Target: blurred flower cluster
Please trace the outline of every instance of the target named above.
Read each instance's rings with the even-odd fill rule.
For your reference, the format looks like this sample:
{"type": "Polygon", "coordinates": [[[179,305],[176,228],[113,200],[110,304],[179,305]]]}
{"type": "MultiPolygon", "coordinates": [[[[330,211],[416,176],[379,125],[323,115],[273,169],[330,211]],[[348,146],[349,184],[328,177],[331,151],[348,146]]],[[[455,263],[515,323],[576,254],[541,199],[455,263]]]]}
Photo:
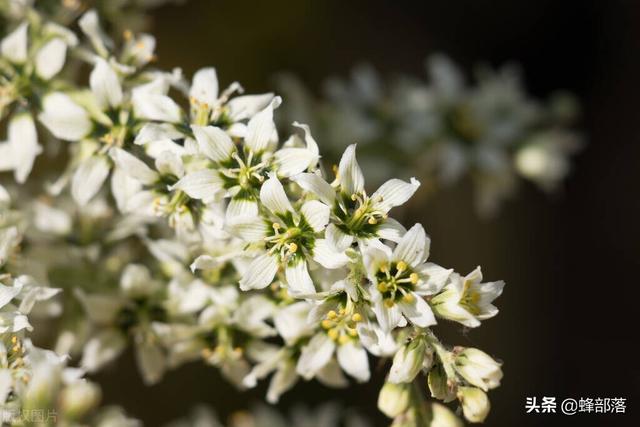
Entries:
{"type": "Polygon", "coordinates": [[[136,425],[115,408],[98,413],[96,421],[86,421],[99,399],[98,388],[80,378],[109,366],[130,346],[134,348],[141,377],[147,385],[160,381],[165,373],[195,359],[215,367],[239,389],[250,388],[270,376],[266,399],[273,404],[299,381],[316,379],[329,387],[348,387],[351,381],[369,382],[371,358],[390,361],[377,406],[398,426],[460,426],[450,407],[429,400],[424,391],[442,402],[456,402],[467,421],[483,422],[491,408],[486,392],[500,385],[502,364],[478,349],[446,346],[433,333],[438,322],[449,320],[473,329],[499,312],[492,302],[503,292],[502,281],[484,282],[480,267],[465,276],[429,261],[431,241],[420,223],[407,228],[391,217],[392,210],[408,201],[421,186],[418,180],[389,179],[370,193],[352,145],[346,147],[333,173],[323,171],[319,147],[308,125],[295,122],[284,131],[292,134],[283,139],[273,119],[282,99],[272,94],[245,95],[238,82],[221,89],[215,68],[202,68],[188,81],[179,69],[165,71],[151,68],[155,44],[154,36],[126,31],[118,38],[110,37],[95,9],[87,11],[77,20],[78,34],[18,0],[25,12],[0,42],[0,113],[7,129],[6,141],[0,143],[0,170],[12,173],[3,176],[0,246],[3,273],[0,294],[2,361],[0,388],[1,407],[19,414],[52,407],[61,426],[83,421],[98,425],[136,425]],[[50,337],[54,351],[36,350],[23,335],[30,327],[26,316],[30,312],[42,320],[37,330],[50,337]],[[87,71],[68,74],[70,68],[87,71]]]}
{"type": "Polygon", "coordinates": [[[319,99],[293,75],[282,75],[278,80],[279,89],[287,101],[280,116],[284,124],[294,117],[309,124],[317,137],[325,143],[325,156],[335,160],[346,145],[357,141],[365,169],[376,180],[381,181],[392,176],[413,174],[428,183],[428,190],[436,191],[468,176],[473,182],[477,212],[484,216],[494,214],[503,200],[514,193],[521,177],[546,191],[552,191],[559,186],[570,170],[570,157],[581,147],[581,137],[573,128],[578,115],[577,101],[568,93],[558,91],[544,104],[526,95],[517,66],[507,66],[495,71],[487,67],[478,67],[474,84],[468,84],[459,68],[448,58],[440,54],[429,57],[427,64],[428,80],[402,76],[386,83],[371,66],[361,66],[355,69],[350,80],[334,78],[326,81],[323,99],[319,99]]]}

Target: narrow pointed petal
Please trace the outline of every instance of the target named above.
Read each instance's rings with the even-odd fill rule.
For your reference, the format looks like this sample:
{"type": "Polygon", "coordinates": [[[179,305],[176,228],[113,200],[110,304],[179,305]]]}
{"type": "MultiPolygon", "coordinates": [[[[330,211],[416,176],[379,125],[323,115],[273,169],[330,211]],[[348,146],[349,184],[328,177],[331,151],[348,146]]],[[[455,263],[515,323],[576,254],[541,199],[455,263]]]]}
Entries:
{"type": "Polygon", "coordinates": [[[421,224],[415,224],[402,238],[394,250],[392,256],[395,261],[403,261],[414,267],[423,262],[428,256],[430,241],[425,232],[421,224]]]}
{"type": "Polygon", "coordinates": [[[181,190],[194,199],[199,199],[207,203],[215,199],[223,188],[223,183],[217,171],[210,169],[204,169],[189,173],[188,173],[170,188],[173,190],[181,190]]]}
{"type": "Polygon", "coordinates": [[[241,290],[246,291],[250,289],[262,289],[270,285],[278,269],[277,259],[273,256],[265,253],[254,259],[248,267],[247,270],[240,281],[240,286],[241,290]]]}
{"type": "Polygon", "coordinates": [[[64,65],[66,57],[67,45],[61,38],[54,38],[44,45],[37,53],[35,59],[36,72],[43,80],[48,80],[60,72],[64,65]]]}
{"type": "Polygon", "coordinates": [[[218,127],[210,126],[206,126],[206,127],[193,125],[192,129],[197,142],[199,150],[207,157],[215,162],[222,162],[230,159],[233,151],[235,151],[235,145],[227,133],[218,127]]]}
{"type": "Polygon", "coordinates": [[[361,168],[357,162],[355,153],[356,145],[354,144],[347,147],[340,161],[338,171],[338,179],[340,183],[342,191],[348,195],[360,193],[364,190],[364,177],[361,168]]]}
{"type": "Polygon", "coordinates": [[[248,123],[247,132],[245,139],[245,143],[248,148],[255,153],[261,153],[267,148],[275,132],[275,125],[273,121],[273,110],[279,106],[281,102],[281,97],[275,97],[266,108],[253,116],[248,123]]]}
{"type": "Polygon", "coordinates": [[[211,107],[217,102],[219,88],[217,74],[215,68],[210,67],[199,70],[195,73],[189,93],[190,97],[198,101],[199,103],[206,104],[211,107]]]}
{"type": "Polygon", "coordinates": [[[383,212],[387,212],[394,207],[399,206],[403,204],[410,199],[420,186],[420,182],[414,178],[411,178],[410,182],[406,182],[399,179],[392,179],[384,183],[371,197],[375,202],[377,207],[383,212]]]}
{"type": "Polygon", "coordinates": [[[294,211],[281,183],[275,175],[273,175],[263,183],[260,192],[260,199],[263,205],[275,214],[283,214],[289,211],[294,211]]]}
{"type": "Polygon", "coordinates": [[[123,97],[123,91],[118,76],[114,70],[105,60],[100,58],[96,62],[95,66],[90,75],[90,86],[93,93],[100,108],[104,110],[117,107],[122,103],[123,97]]]}
{"type": "Polygon", "coordinates": [[[302,260],[294,261],[288,265],[285,271],[285,274],[290,293],[294,295],[306,295],[315,293],[315,288],[312,280],[309,274],[306,261],[302,260]]]}
{"type": "Polygon", "coordinates": [[[412,323],[415,325],[423,328],[435,325],[437,322],[431,309],[425,300],[417,294],[412,293],[413,298],[411,302],[401,301],[397,303],[405,317],[412,323]]]}
{"type": "Polygon", "coordinates": [[[353,342],[349,342],[349,343],[341,345],[337,348],[337,359],[340,365],[345,372],[354,378],[359,382],[367,382],[370,378],[370,372],[368,359],[366,351],[360,346],[356,346],[353,342]]]}
{"type": "Polygon", "coordinates": [[[321,201],[329,206],[333,206],[335,198],[335,189],[321,177],[314,173],[302,173],[292,177],[291,180],[297,183],[303,189],[312,193],[318,197],[321,201]]]}
{"type": "Polygon", "coordinates": [[[98,193],[109,174],[110,170],[110,165],[108,160],[103,156],[94,155],[82,162],[74,174],[72,180],[71,192],[74,199],[80,206],[84,206],[98,193]]]}
{"type": "Polygon", "coordinates": [[[329,207],[325,204],[315,200],[313,200],[305,203],[301,208],[301,212],[307,222],[312,227],[315,232],[320,232],[325,229],[329,221],[330,211],[329,207]]]}

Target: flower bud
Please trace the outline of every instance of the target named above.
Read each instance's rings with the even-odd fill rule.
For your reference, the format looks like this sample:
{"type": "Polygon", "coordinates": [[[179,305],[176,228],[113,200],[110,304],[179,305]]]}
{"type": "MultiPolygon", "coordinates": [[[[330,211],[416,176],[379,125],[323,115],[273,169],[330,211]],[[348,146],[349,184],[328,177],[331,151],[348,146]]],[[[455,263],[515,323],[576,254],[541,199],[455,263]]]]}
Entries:
{"type": "Polygon", "coordinates": [[[482,351],[474,348],[466,348],[456,356],[454,365],[457,372],[469,383],[485,391],[498,387],[503,376],[501,368],[501,364],[482,351]]]}
{"type": "Polygon", "coordinates": [[[430,419],[427,425],[430,427],[463,427],[463,422],[446,406],[436,402],[429,402],[430,412],[430,419]]]}
{"type": "Polygon", "coordinates": [[[424,358],[426,349],[426,344],[423,338],[417,338],[399,349],[395,354],[388,379],[392,383],[409,383],[413,380],[423,367],[424,358]]]}
{"type": "Polygon", "coordinates": [[[452,389],[449,385],[447,376],[442,365],[436,365],[429,371],[428,380],[428,384],[432,397],[441,400],[445,402],[449,402],[456,398],[452,389]]]}
{"type": "Polygon", "coordinates": [[[90,382],[80,380],[69,385],[61,392],[61,409],[67,419],[78,420],[82,418],[92,409],[97,405],[100,399],[100,389],[97,385],[90,382]]]}
{"type": "Polygon", "coordinates": [[[464,416],[469,422],[479,423],[484,421],[490,410],[490,402],[485,392],[478,388],[472,387],[459,387],[458,390],[457,396],[462,406],[464,416]]]}
{"type": "Polygon", "coordinates": [[[409,384],[397,384],[386,382],[380,391],[378,399],[378,409],[390,418],[394,418],[407,410],[409,406],[411,398],[411,389],[409,384]]]}

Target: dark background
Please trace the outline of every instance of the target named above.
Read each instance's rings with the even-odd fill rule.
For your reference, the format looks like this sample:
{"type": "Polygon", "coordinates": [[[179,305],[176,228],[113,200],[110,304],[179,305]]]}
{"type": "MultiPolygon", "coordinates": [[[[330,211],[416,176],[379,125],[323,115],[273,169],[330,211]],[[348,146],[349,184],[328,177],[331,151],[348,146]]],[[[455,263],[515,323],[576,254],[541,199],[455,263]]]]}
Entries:
{"type": "MultiPolygon", "coordinates": [[[[401,73],[423,76],[423,59],[432,52],[445,52],[469,71],[479,60],[498,65],[513,59],[523,65],[528,90],[541,98],[562,87],[576,93],[583,107],[582,127],[589,140],[585,150],[574,159],[574,170],[560,193],[551,198],[526,185],[491,221],[475,216],[469,183],[462,183],[419,206],[409,207],[410,220],[421,221],[432,238],[432,259],[464,273],[481,264],[487,280],[505,279],[508,285],[498,303],[500,315],[467,334],[458,328],[444,327],[447,343],[479,347],[504,361],[505,376],[502,387],[490,393],[493,408],[486,426],[586,425],[638,426],[640,373],[637,349],[640,275],[639,250],[640,115],[639,86],[640,2],[616,0],[600,1],[392,1],[203,1],[192,0],[182,7],[166,6],[154,12],[152,32],[158,36],[160,67],[181,66],[189,76],[201,66],[216,65],[222,87],[236,79],[251,93],[273,90],[274,74],[290,70],[319,94],[322,80],[331,75],[347,76],[352,67],[366,60],[388,77],[401,73]],[[627,397],[627,415],[525,415],[525,396],[588,397],[627,397]]],[[[122,403],[129,412],[153,426],[185,413],[192,402],[211,402],[223,417],[264,396],[264,386],[240,395],[217,375],[214,368],[191,365],[169,374],[162,384],[149,388],[113,372],[102,373],[107,401],[122,403]]],[[[381,373],[375,385],[356,386],[343,393],[313,383],[300,385],[283,397],[282,408],[301,401],[311,405],[334,399],[359,409],[382,426],[386,419],[374,410],[381,373]]],[[[125,372],[137,377],[130,354],[125,372]]]]}

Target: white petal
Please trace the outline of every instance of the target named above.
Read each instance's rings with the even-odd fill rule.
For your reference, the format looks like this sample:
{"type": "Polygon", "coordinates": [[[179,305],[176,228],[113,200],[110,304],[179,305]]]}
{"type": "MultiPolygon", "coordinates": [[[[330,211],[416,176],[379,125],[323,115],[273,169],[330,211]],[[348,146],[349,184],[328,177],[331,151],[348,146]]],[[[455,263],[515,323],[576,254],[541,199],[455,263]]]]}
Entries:
{"type": "Polygon", "coordinates": [[[369,362],[366,351],[360,346],[356,346],[353,342],[348,342],[337,347],[337,359],[342,369],[359,382],[367,382],[370,378],[369,362]]]}
{"type": "Polygon", "coordinates": [[[384,212],[388,212],[392,208],[403,204],[412,197],[420,185],[420,182],[414,178],[411,178],[410,182],[408,183],[399,179],[392,179],[384,183],[371,197],[375,202],[377,208],[384,212]]]}
{"type": "Polygon", "coordinates": [[[265,253],[252,261],[240,281],[240,288],[244,291],[251,289],[262,289],[270,285],[278,269],[277,259],[273,256],[265,253]]]}
{"type": "Polygon", "coordinates": [[[384,301],[380,300],[374,303],[373,309],[379,324],[381,328],[384,332],[389,332],[399,325],[402,317],[402,313],[397,305],[394,304],[392,307],[388,308],[384,303],[384,301]]]}
{"type": "Polygon", "coordinates": [[[213,201],[222,189],[223,184],[218,172],[211,169],[204,169],[189,173],[188,173],[170,188],[173,190],[177,189],[183,191],[188,194],[191,198],[203,200],[206,203],[213,201]]]}
{"type": "Polygon", "coordinates": [[[179,123],[182,119],[182,111],[179,105],[168,96],[161,94],[152,93],[147,91],[135,91],[132,98],[135,115],[140,119],[172,123],[179,123]]]}
{"type": "Polygon", "coordinates": [[[335,192],[334,188],[321,177],[319,175],[312,173],[302,173],[292,177],[291,180],[297,183],[303,189],[312,193],[318,197],[321,201],[332,207],[335,199],[335,192]]]}
{"type": "Polygon", "coordinates": [[[109,161],[103,156],[93,155],[81,163],[79,167],[73,175],[71,191],[74,199],[80,206],[86,205],[98,192],[109,174],[110,168],[109,161]]]}
{"type": "Polygon", "coordinates": [[[155,159],[155,165],[158,172],[163,175],[173,175],[174,177],[181,178],[185,173],[184,169],[184,165],[182,161],[180,156],[173,151],[167,150],[161,152],[155,159]]]}
{"type": "Polygon", "coordinates": [[[266,93],[268,94],[256,95],[249,95],[239,96],[232,99],[226,104],[229,109],[229,115],[233,121],[239,121],[251,118],[260,111],[267,107],[274,97],[272,93],[266,93]]]}
{"type": "Polygon", "coordinates": [[[97,53],[102,56],[108,56],[108,51],[106,45],[111,43],[104,34],[100,26],[97,12],[92,9],[84,14],[79,20],[78,23],[84,34],[88,37],[97,53]]]}
{"type": "Polygon", "coordinates": [[[4,307],[7,304],[16,296],[22,291],[22,287],[14,286],[6,286],[0,283],[0,308],[4,307]]]}
{"type": "Polygon", "coordinates": [[[359,193],[364,190],[364,177],[361,168],[357,162],[355,152],[357,145],[353,144],[348,146],[343,155],[340,161],[338,171],[338,180],[340,183],[342,191],[348,195],[359,193]]]}
{"type": "Polygon", "coordinates": [[[345,266],[349,261],[349,257],[343,252],[339,252],[335,251],[334,247],[328,243],[326,239],[316,239],[313,249],[313,259],[327,269],[336,269],[345,266]]]}
{"type": "Polygon", "coordinates": [[[258,206],[256,201],[239,198],[233,198],[229,203],[226,214],[227,220],[235,218],[244,218],[249,217],[253,218],[258,217],[258,206]]]}
{"type": "MultiPolygon", "coordinates": [[[[347,379],[344,375],[337,361],[332,358],[327,364],[316,373],[316,379],[322,384],[329,387],[339,388],[343,387],[347,387],[349,383],[347,379]]],[[[330,423],[329,425],[334,425],[330,423]]]]}
{"type": "Polygon", "coordinates": [[[0,405],[5,405],[8,396],[12,389],[13,383],[13,379],[12,374],[10,370],[6,368],[2,368],[0,371],[0,405]]]}
{"type": "Polygon", "coordinates": [[[267,235],[269,228],[263,219],[258,216],[253,217],[247,216],[237,218],[227,226],[227,231],[231,234],[238,237],[244,241],[250,243],[257,242],[261,242],[267,235]]]}
{"type": "Polygon", "coordinates": [[[326,365],[328,364],[331,359],[335,349],[335,344],[325,333],[319,333],[314,336],[305,347],[303,347],[296,369],[299,375],[308,380],[314,377],[314,375],[326,365]]]}
{"type": "Polygon", "coordinates": [[[311,201],[305,202],[301,208],[301,213],[315,232],[321,232],[325,228],[329,221],[330,209],[327,205],[318,201],[313,200],[311,201]]]}
{"type": "Polygon", "coordinates": [[[328,243],[332,246],[335,251],[339,252],[343,252],[350,247],[353,242],[353,236],[347,234],[336,226],[335,224],[329,224],[325,231],[325,236],[328,243]]]}
{"type": "Polygon", "coordinates": [[[285,273],[287,283],[289,288],[289,292],[293,295],[306,295],[315,293],[315,288],[312,280],[309,274],[306,261],[302,260],[298,260],[289,263],[286,268],[285,273]]]}
{"type": "Polygon", "coordinates": [[[8,137],[12,150],[12,161],[14,162],[15,178],[18,183],[24,183],[32,168],[36,156],[42,152],[42,148],[38,143],[35,125],[32,117],[28,114],[20,114],[13,117],[9,123],[8,132],[8,137]]]}
{"type": "Polygon", "coordinates": [[[280,395],[292,388],[295,384],[297,382],[298,376],[295,365],[289,362],[282,365],[276,372],[271,380],[266,396],[269,403],[274,404],[278,402],[280,395]]]}
{"type": "Polygon", "coordinates": [[[449,277],[453,271],[452,269],[446,269],[434,263],[425,263],[417,268],[416,270],[419,275],[422,282],[418,286],[417,292],[421,295],[433,295],[439,292],[445,285],[449,277]]]}
{"type": "MultiPolygon", "coordinates": [[[[316,156],[316,163],[319,155],[319,149],[317,143],[313,137],[312,137],[310,129],[308,125],[299,123],[300,122],[294,122],[292,125],[303,130],[305,136],[304,137],[307,147],[306,145],[307,150],[311,152],[312,154],[316,156]]],[[[315,162],[314,164],[309,166],[315,166],[315,162]]]]}
{"type": "Polygon", "coordinates": [[[136,358],[138,367],[142,374],[144,383],[147,385],[155,384],[161,379],[166,369],[166,362],[165,357],[160,347],[151,343],[145,341],[137,344],[136,349],[136,358]]]}
{"type": "Polygon", "coordinates": [[[415,266],[423,262],[428,256],[430,240],[427,236],[421,224],[415,224],[402,238],[396,247],[393,252],[393,260],[398,261],[403,261],[412,266],[415,266]]]}
{"type": "Polygon", "coordinates": [[[304,171],[317,161],[317,155],[305,148],[294,147],[292,148],[282,148],[275,153],[275,159],[278,175],[284,177],[290,177],[304,171]]]}
{"type": "Polygon", "coordinates": [[[272,176],[263,183],[260,192],[260,199],[263,205],[275,214],[283,214],[289,211],[294,211],[282,185],[276,176],[272,174],[272,176]]]}
{"type": "Polygon", "coordinates": [[[92,124],[88,114],[81,106],[76,103],[67,95],[59,92],[55,92],[44,97],[43,104],[43,111],[39,114],[38,118],[49,130],[54,136],[60,139],[72,141],[76,141],[80,140],[88,135],[92,128],[92,124]]]}
{"type": "Polygon", "coordinates": [[[89,372],[95,372],[103,366],[117,357],[126,347],[126,341],[123,335],[118,331],[114,329],[107,329],[90,338],[88,342],[84,346],[82,359],[80,363],[81,367],[89,372]]]}
{"type": "Polygon", "coordinates": [[[144,162],[128,152],[119,148],[115,147],[110,150],[109,154],[114,161],[117,167],[119,168],[132,178],[135,179],[145,185],[151,185],[155,183],[159,180],[159,175],[145,164],[144,162]]]}
{"type": "Polygon", "coordinates": [[[193,132],[198,144],[199,150],[210,159],[216,162],[221,162],[229,160],[233,151],[235,151],[235,146],[228,134],[218,127],[208,126],[205,127],[193,125],[192,128],[193,132]]]}
{"type": "Polygon", "coordinates": [[[398,243],[407,231],[404,226],[394,219],[392,218],[388,218],[377,228],[377,234],[380,238],[392,241],[398,243]]]}
{"type": "Polygon", "coordinates": [[[54,38],[44,45],[37,53],[35,59],[36,72],[42,79],[47,80],[58,74],[64,65],[66,57],[67,44],[60,38],[54,38]]]}
{"type": "Polygon", "coordinates": [[[248,148],[255,153],[259,153],[265,150],[269,144],[275,131],[275,125],[273,121],[273,110],[279,106],[281,102],[281,97],[275,97],[266,108],[253,116],[248,123],[247,132],[245,139],[245,143],[248,148]]]}
{"type": "Polygon", "coordinates": [[[301,301],[287,306],[279,310],[274,317],[274,324],[280,336],[284,339],[286,343],[293,344],[300,338],[310,334],[314,329],[313,325],[308,322],[307,318],[310,312],[311,304],[305,301],[301,301]]]}
{"type": "Polygon", "coordinates": [[[0,51],[2,55],[10,61],[16,63],[23,63],[27,60],[28,32],[28,23],[25,22],[19,26],[2,40],[0,44],[0,51]]]}
{"type": "Polygon", "coordinates": [[[413,301],[410,303],[403,301],[397,303],[405,317],[415,325],[423,328],[431,326],[437,323],[434,315],[431,309],[425,300],[417,294],[412,293],[413,301]]]}
{"type": "Polygon", "coordinates": [[[90,76],[90,86],[93,93],[100,108],[105,111],[109,107],[113,108],[117,107],[122,103],[123,97],[122,88],[118,76],[112,67],[105,61],[105,60],[98,58],[90,76]]]}
{"type": "Polygon", "coordinates": [[[198,70],[194,75],[191,87],[188,95],[201,103],[206,104],[210,107],[214,106],[217,101],[219,88],[218,85],[218,80],[215,68],[211,67],[198,70]]]}

